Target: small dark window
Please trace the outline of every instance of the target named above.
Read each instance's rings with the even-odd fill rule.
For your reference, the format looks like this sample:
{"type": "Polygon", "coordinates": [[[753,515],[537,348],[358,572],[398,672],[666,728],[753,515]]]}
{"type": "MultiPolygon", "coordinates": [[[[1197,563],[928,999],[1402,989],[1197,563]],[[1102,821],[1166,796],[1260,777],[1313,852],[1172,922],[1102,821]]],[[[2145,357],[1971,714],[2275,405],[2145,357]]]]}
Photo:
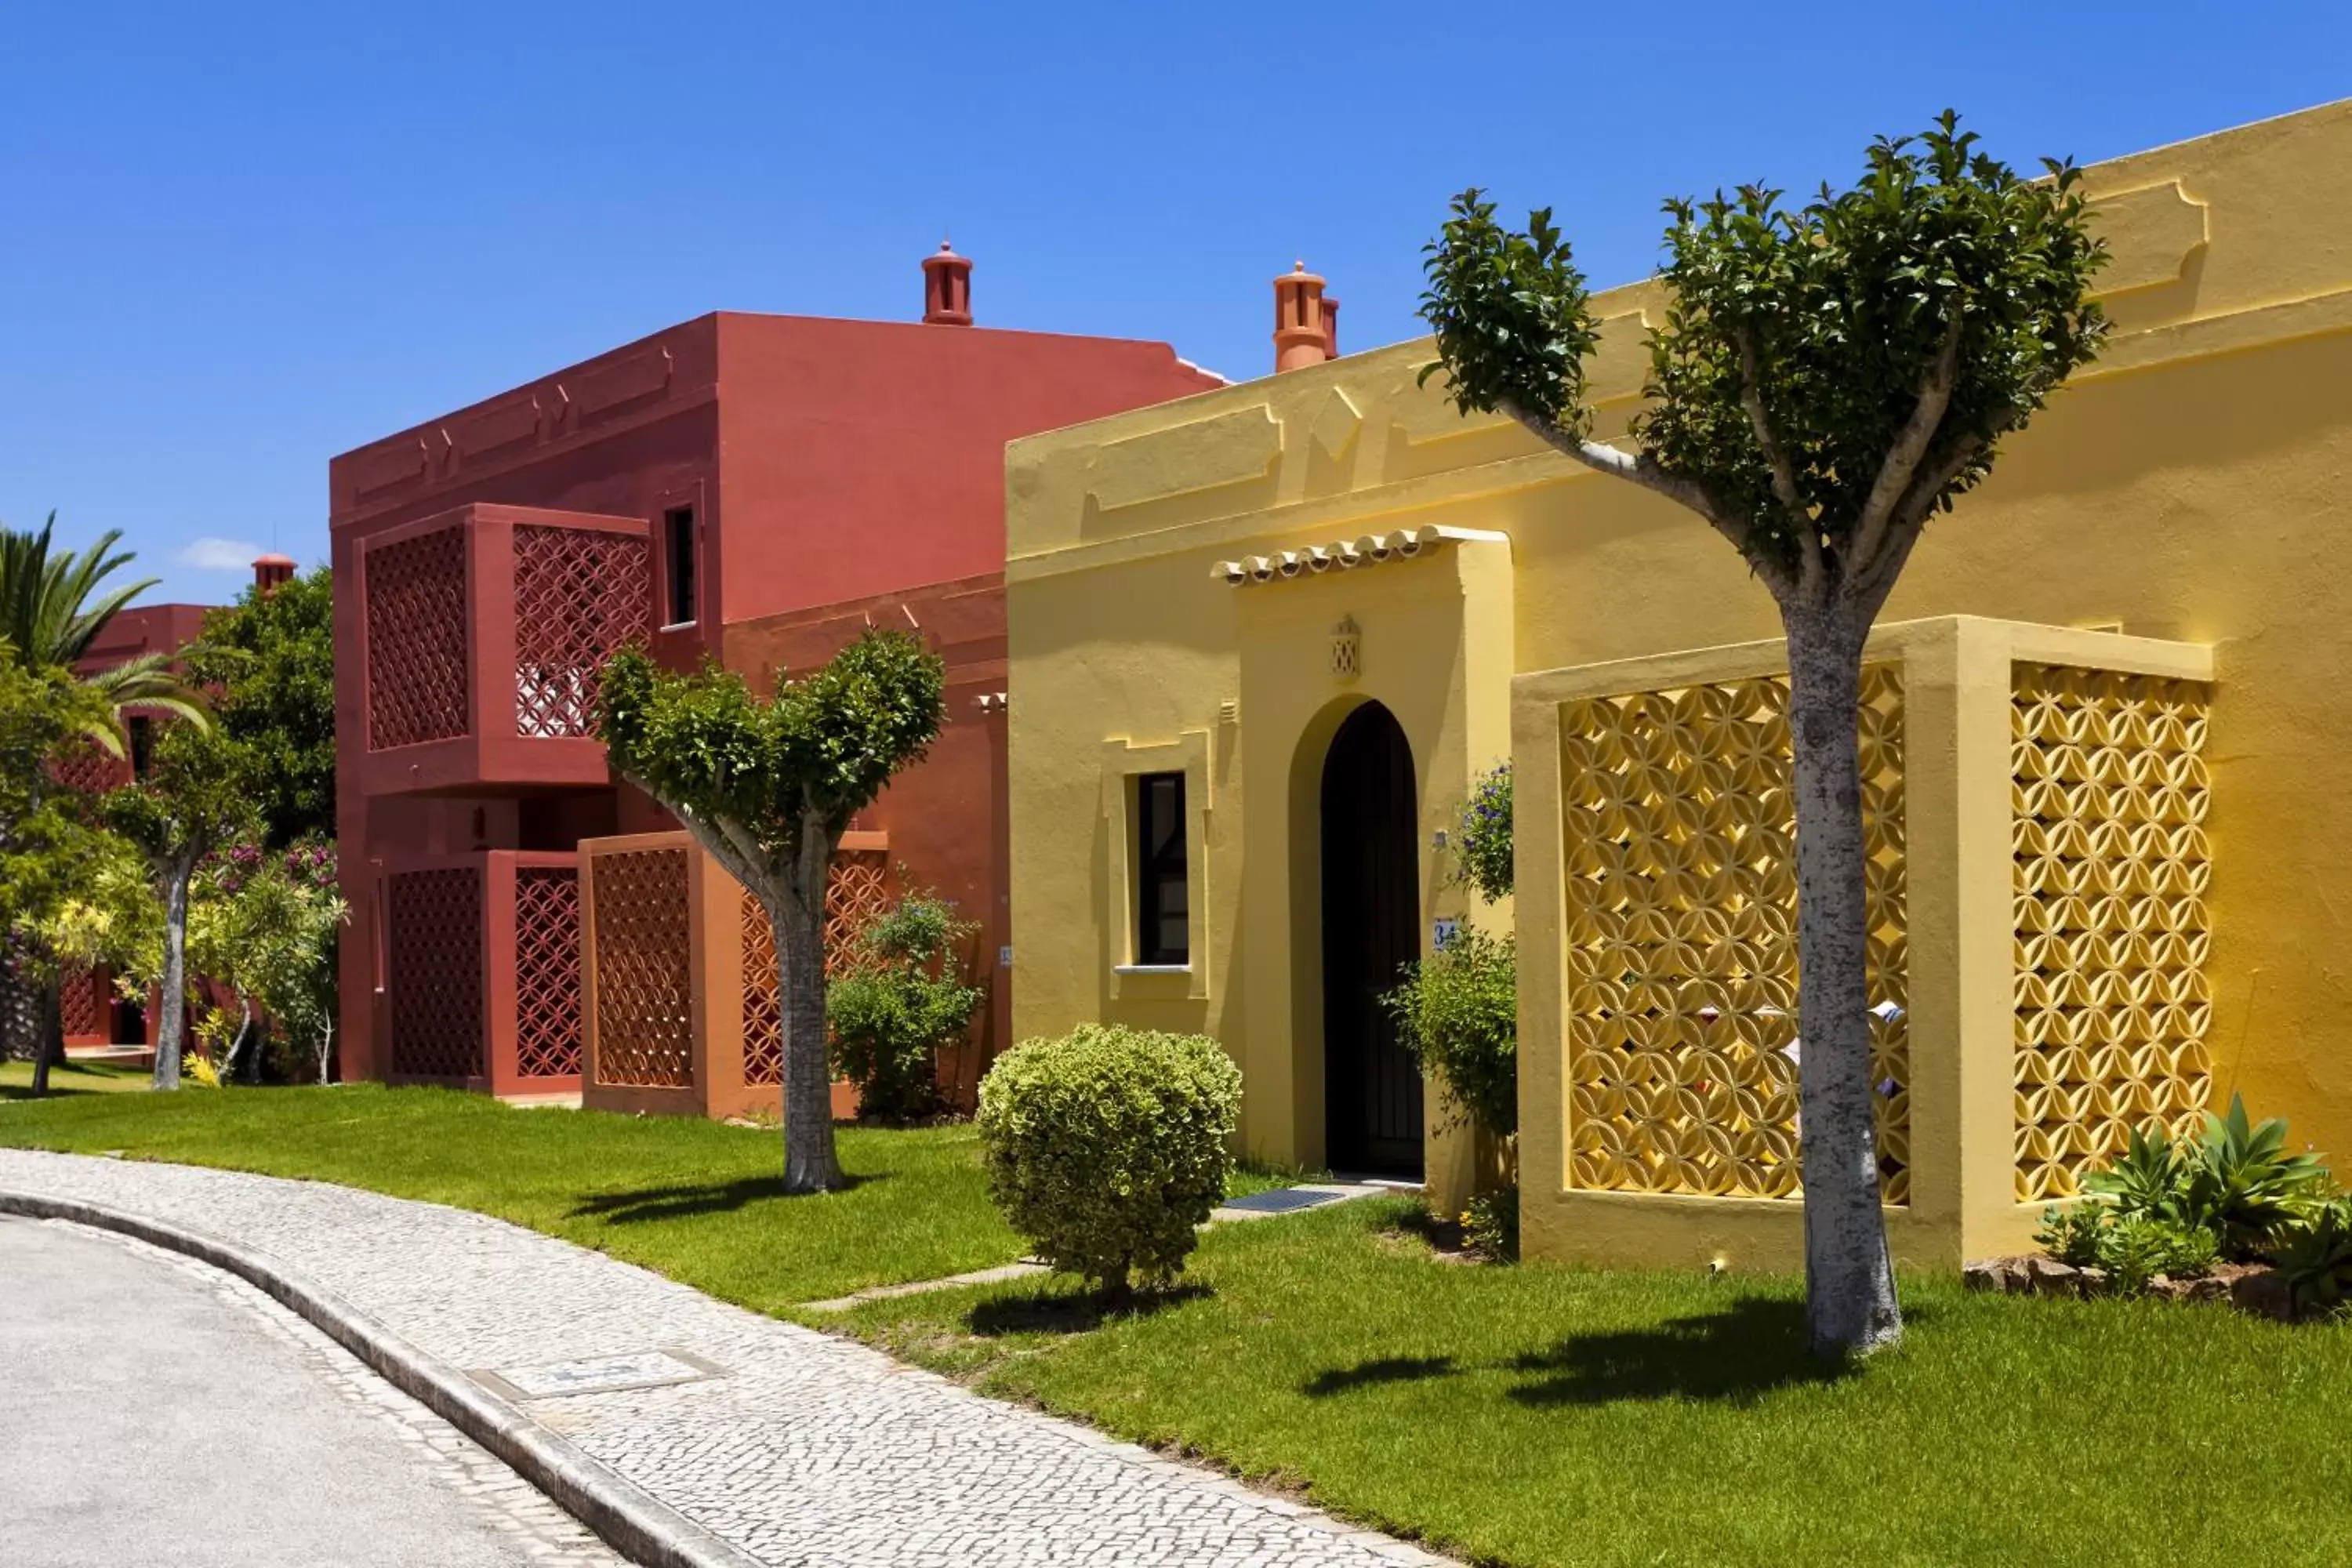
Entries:
{"type": "Polygon", "coordinates": [[[134,777],[144,779],[150,771],[152,749],[152,719],[144,715],[131,715],[127,722],[131,767],[134,777]]]}
{"type": "Polygon", "coordinates": [[[1184,775],[1180,772],[1140,775],[1137,778],[1138,862],[1138,916],[1136,963],[1150,965],[1183,965],[1189,963],[1189,915],[1185,826],[1184,775]]]}
{"type": "Polygon", "coordinates": [[[667,510],[663,520],[666,605],[665,624],[677,626],[698,620],[694,508],[685,507],[667,510]]]}

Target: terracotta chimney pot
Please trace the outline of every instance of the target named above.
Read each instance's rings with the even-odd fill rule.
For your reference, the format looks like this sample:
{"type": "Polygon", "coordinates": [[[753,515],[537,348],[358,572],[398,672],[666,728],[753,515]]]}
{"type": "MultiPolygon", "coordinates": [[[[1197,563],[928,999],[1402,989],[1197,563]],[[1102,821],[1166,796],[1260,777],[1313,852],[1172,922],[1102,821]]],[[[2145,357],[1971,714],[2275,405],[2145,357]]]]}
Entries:
{"type": "Polygon", "coordinates": [[[950,242],[944,238],[939,252],[925,258],[921,264],[925,278],[925,323],[966,326],[972,324],[970,299],[970,280],[973,262],[952,252],[950,242]]]}
{"type": "Polygon", "coordinates": [[[1331,338],[1326,328],[1323,294],[1325,279],[1306,271],[1302,261],[1295,263],[1293,273],[1276,279],[1276,327],[1274,335],[1276,374],[1323,363],[1330,356],[1331,338]]]}

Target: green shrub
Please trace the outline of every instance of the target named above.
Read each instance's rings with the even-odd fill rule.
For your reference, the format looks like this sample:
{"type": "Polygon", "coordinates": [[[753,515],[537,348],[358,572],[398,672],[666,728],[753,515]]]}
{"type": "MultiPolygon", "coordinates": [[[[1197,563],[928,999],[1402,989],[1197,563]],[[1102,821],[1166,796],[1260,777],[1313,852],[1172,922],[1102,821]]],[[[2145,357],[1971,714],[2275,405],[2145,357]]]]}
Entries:
{"type": "Polygon", "coordinates": [[[978,930],[976,924],[955,920],[951,904],[926,893],[902,898],[854,938],[840,973],[826,986],[826,1009],[834,1070],[860,1088],[860,1115],[882,1121],[905,1121],[939,1110],[936,1059],[937,1049],[962,1035],[985,994],[964,982],[954,952],[978,930]]]}
{"type": "Polygon", "coordinates": [[[2115,1289],[2126,1294],[2139,1293],[2158,1275],[2180,1279],[2209,1272],[2218,1259],[2218,1246],[2211,1232],[2171,1217],[2123,1212],[2117,1205],[2095,1199],[2063,1209],[2054,1206],[2045,1211],[2035,1239],[2054,1258],[2078,1268],[2097,1268],[2106,1272],[2115,1289]]]}
{"type": "Polygon", "coordinates": [[[2252,1124],[2241,1096],[2234,1096],[2225,1117],[2208,1116],[2201,1138],[2177,1141],[2159,1127],[2135,1131],[2126,1152],[2084,1182],[2089,1191],[2110,1199],[2124,1215],[2167,1221],[2210,1233],[2222,1256],[2237,1261],[2262,1257],[2273,1243],[2308,1217],[2326,1186],[2326,1167],[2315,1154],[2286,1151],[2286,1122],[2277,1117],[2252,1124]]]}
{"type": "Polygon", "coordinates": [[[2069,1207],[2052,1206],[2045,1209],[2034,1239],[2052,1258],[2076,1268],[2099,1266],[2099,1240],[2115,1213],[2108,1205],[2095,1201],[2077,1204],[2069,1207]]]}
{"type": "Polygon", "coordinates": [[[1510,764],[1506,762],[1483,776],[1474,787],[1459,818],[1457,852],[1463,880],[1489,903],[1512,892],[1514,885],[1513,778],[1510,764]]]}
{"type": "Polygon", "coordinates": [[[1435,1077],[1459,1110],[1497,1137],[1514,1136],[1517,1125],[1515,942],[1465,927],[1446,947],[1405,967],[1403,984],[1380,999],[1396,1020],[1401,1041],[1424,1072],[1435,1077]]]}
{"type": "Polygon", "coordinates": [[[1052,1268],[1081,1276],[1113,1300],[1125,1296],[1131,1283],[1158,1284],[1173,1279],[1196,1242],[1195,1228],[1223,1197],[1230,1165],[1227,1143],[1236,1126],[1242,1087],[1239,1070],[1214,1039],[1087,1024],[1065,1037],[1025,1041],[998,1059],[981,1085],[978,1119],[991,1194],[1014,1228],[1052,1268]]]}
{"type": "Polygon", "coordinates": [[[1517,1185],[1514,1184],[1474,1196],[1461,1218],[1465,1244],[1499,1261],[1516,1261],[1519,1254],[1519,1196],[1517,1185]]]}

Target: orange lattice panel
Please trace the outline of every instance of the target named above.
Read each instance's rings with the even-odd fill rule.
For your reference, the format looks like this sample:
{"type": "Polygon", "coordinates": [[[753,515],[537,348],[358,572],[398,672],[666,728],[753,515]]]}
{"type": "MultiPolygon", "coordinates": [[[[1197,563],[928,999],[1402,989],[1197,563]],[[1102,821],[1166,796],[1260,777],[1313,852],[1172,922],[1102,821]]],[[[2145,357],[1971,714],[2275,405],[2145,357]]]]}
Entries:
{"type": "Polygon", "coordinates": [[[742,1021],[744,1079],[748,1084],[776,1085],[782,1082],[782,1039],[775,948],[772,926],[765,910],[757,899],[745,890],[741,898],[742,1021]]]}
{"type": "Polygon", "coordinates": [[[619,1086],[683,1088],[692,1086],[691,963],[688,850],[678,847],[598,855],[592,858],[595,903],[594,942],[598,1082],[619,1086]]]}
{"type": "MultiPolygon", "coordinates": [[[[1577,701],[1562,709],[1562,736],[1570,1185],[1589,1189],[1783,1198],[1800,1194],[1794,828],[1785,677],[1577,701]]],[[[1883,1189],[1889,1204],[1908,1199],[1902,685],[1898,669],[1876,666],[1864,672],[1860,738],[1869,882],[1874,1050],[1883,1189]]]]}
{"type": "MultiPolygon", "coordinates": [[[[781,1083],[782,1043],[773,933],[765,910],[747,890],[742,900],[743,1043],[746,1083],[774,1084],[781,1083]]],[[[856,939],[887,907],[890,896],[887,855],[883,850],[837,851],[828,883],[825,939],[828,973],[837,973],[847,961],[856,939]]]]}

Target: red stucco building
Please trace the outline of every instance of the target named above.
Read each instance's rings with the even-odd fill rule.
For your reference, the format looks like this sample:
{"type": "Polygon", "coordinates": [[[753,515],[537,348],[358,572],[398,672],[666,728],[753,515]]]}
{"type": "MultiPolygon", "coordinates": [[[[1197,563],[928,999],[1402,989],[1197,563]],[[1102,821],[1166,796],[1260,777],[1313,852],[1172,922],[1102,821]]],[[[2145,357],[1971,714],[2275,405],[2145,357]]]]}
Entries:
{"type": "Polygon", "coordinates": [[[1003,446],[1009,438],[1221,385],[1159,343],[988,330],[970,325],[969,262],[946,253],[925,262],[925,319],[898,323],[719,312],[687,322],[335,458],[330,466],[336,609],[339,838],[352,923],[341,957],[342,1074],[539,1094],[585,1090],[592,1102],[722,1113],[772,1100],[772,977],[761,1002],[758,945],[738,890],[689,848],[655,805],[614,780],[593,733],[594,669],[615,647],[640,637],[673,667],[712,656],[759,682],[822,661],[865,625],[916,625],[949,659],[950,724],[926,762],[894,784],[845,846],[836,898],[873,900],[904,878],[943,892],[982,926],[973,960],[993,999],[953,1087],[963,1088],[1007,1026],[1003,721],[1003,446]]]}

